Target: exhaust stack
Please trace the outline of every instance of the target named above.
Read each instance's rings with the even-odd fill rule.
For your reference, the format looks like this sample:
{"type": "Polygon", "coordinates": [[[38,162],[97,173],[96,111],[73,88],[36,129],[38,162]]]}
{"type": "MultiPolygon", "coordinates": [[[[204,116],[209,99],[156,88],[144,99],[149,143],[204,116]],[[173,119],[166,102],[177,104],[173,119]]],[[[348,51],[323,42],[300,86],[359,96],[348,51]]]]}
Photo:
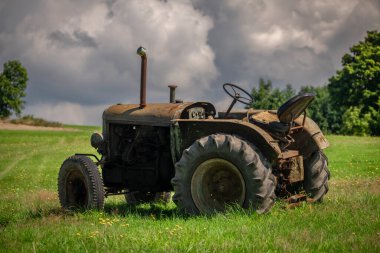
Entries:
{"type": "Polygon", "coordinates": [[[147,50],[143,47],[139,47],[137,50],[137,54],[141,56],[141,68],[140,95],[140,109],[144,108],[146,105],[146,81],[147,63],[147,56],[146,54],[147,50]]]}
{"type": "Polygon", "coordinates": [[[176,87],[177,89],[177,85],[168,85],[168,86],[170,89],[170,103],[176,103],[175,92],[176,87]]]}

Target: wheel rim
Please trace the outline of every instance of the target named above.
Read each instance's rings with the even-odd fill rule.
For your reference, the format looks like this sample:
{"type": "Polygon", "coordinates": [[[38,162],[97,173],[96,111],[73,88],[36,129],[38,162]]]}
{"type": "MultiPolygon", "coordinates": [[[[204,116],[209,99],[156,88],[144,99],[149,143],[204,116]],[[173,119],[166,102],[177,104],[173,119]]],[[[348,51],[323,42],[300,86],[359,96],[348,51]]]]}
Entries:
{"type": "Polygon", "coordinates": [[[226,205],[237,204],[242,207],[245,197],[245,192],[246,192],[244,180],[238,168],[230,162],[219,158],[213,158],[215,159],[210,159],[200,164],[196,169],[192,177],[191,184],[191,192],[193,200],[196,206],[201,213],[208,213],[214,211],[225,211],[226,205]]]}
{"type": "Polygon", "coordinates": [[[87,207],[88,201],[88,194],[87,185],[85,179],[83,175],[80,171],[76,170],[74,170],[68,174],[66,182],[67,202],[69,207],[87,207]]]}

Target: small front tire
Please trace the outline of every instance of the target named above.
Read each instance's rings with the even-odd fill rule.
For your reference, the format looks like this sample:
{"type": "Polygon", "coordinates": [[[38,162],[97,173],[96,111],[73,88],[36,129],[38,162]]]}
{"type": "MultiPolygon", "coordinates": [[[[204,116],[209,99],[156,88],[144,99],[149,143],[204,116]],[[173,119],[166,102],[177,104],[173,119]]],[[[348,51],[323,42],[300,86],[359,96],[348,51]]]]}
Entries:
{"type": "Polygon", "coordinates": [[[83,209],[87,210],[92,209],[103,209],[104,205],[104,191],[103,182],[97,167],[95,163],[89,158],[85,156],[72,156],[65,160],[61,166],[58,179],[58,193],[61,206],[66,209],[83,209]]]}

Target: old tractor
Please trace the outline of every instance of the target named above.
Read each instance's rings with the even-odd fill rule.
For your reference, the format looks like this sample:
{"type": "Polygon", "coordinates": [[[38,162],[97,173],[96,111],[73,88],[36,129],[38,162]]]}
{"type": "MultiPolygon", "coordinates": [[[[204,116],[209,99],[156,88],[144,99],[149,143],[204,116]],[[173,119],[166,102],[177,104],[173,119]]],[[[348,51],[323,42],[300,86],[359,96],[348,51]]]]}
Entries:
{"type": "Polygon", "coordinates": [[[225,210],[228,206],[235,205],[254,210],[259,213],[264,213],[270,210],[276,198],[295,199],[306,198],[312,201],[321,201],[328,190],[328,182],[330,175],[327,165],[328,161],[322,150],[330,146],[316,123],[306,116],[306,109],[314,98],[315,94],[303,94],[295,96],[283,104],[277,111],[249,109],[243,110],[231,110],[236,102],[252,105],[251,94],[234,84],[227,83],[222,86],[224,90],[233,100],[226,111],[217,113],[214,106],[207,102],[183,102],[175,98],[175,86],[170,86],[170,99],[169,103],[146,104],[146,93],[147,53],[141,46],[137,51],[141,58],[140,104],[114,104],[103,112],[103,125],[102,134],[94,133],[91,137],[91,145],[100,153],[101,158],[93,154],[75,154],[64,161],[59,171],[58,188],[60,202],[63,208],[102,209],[104,205],[104,197],[123,194],[129,204],[157,201],[170,201],[171,192],[175,192],[172,198],[179,209],[191,214],[208,213],[225,210]]]}

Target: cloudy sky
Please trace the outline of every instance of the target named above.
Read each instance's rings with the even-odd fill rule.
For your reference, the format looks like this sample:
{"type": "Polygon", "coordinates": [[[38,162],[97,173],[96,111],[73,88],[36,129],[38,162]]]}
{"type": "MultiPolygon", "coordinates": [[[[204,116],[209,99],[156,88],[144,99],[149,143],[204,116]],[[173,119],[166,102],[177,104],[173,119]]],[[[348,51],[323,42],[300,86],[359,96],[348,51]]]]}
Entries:
{"type": "Polygon", "coordinates": [[[341,67],[340,60],[350,47],[365,37],[367,30],[380,30],[380,0],[320,0],[316,1],[296,0],[283,1],[277,0],[169,0],[165,1],[151,0],[0,0],[0,63],[18,58],[27,69],[30,80],[28,84],[25,113],[66,123],[100,125],[101,114],[107,105],[118,103],[138,103],[140,70],[140,59],[135,53],[140,44],[148,49],[148,102],[168,102],[168,84],[178,84],[177,96],[187,101],[209,101],[215,103],[218,109],[223,109],[230,100],[222,91],[221,85],[226,82],[233,82],[249,90],[256,86],[260,77],[272,80],[274,86],[283,88],[288,82],[296,88],[305,85],[321,86],[341,67]]]}

